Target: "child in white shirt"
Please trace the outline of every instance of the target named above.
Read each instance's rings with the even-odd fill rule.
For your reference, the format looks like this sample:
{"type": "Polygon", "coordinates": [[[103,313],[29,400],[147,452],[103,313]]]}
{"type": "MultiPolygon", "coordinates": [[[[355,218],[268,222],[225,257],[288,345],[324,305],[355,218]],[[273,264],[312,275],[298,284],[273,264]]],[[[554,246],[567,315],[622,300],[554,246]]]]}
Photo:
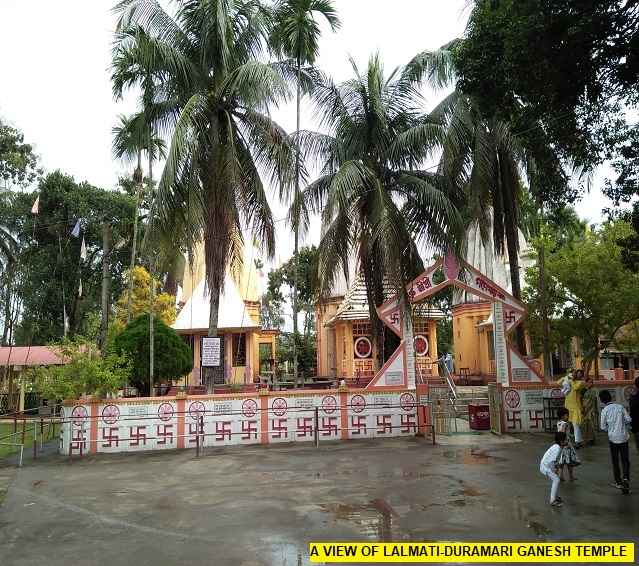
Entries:
{"type": "Polygon", "coordinates": [[[550,498],[550,504],[554,507],[562,507],[562,499],[556,495],[560,483],[560,479],[557,470],[558,461],[562,453],[563,448],[568,445],[567,437],[564,432],[557,432],[554,437],[555,442],[545,453],[540,463],[540,472],[548,477],[552,480],[552,484],[550,498]]]}

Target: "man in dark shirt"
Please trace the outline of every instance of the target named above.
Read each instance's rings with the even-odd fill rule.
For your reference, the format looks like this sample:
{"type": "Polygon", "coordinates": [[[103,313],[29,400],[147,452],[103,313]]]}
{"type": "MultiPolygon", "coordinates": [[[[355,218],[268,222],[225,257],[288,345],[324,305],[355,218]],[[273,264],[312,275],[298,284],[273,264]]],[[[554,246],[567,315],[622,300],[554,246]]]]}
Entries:
{"type": "Polygon", "coordinates": [[[638,452],[639,452],[639,377],[635,377],[635,387],[637,392],[629,398],[629,414],[632,419],[631,424],[631,430],[635,440],[635,444],[638,452]]]}

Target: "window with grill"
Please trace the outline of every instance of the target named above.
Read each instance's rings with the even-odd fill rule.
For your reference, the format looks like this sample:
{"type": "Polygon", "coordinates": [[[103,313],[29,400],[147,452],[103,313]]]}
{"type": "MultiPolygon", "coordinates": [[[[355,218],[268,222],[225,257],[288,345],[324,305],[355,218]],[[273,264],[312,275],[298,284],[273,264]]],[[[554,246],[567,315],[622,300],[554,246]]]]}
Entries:
{"type": "Polygon", "coordinates": [[[363,335],[370,336],[371,330],[370,323],[353,323],[353,335],[356,336],[363,335]]]}

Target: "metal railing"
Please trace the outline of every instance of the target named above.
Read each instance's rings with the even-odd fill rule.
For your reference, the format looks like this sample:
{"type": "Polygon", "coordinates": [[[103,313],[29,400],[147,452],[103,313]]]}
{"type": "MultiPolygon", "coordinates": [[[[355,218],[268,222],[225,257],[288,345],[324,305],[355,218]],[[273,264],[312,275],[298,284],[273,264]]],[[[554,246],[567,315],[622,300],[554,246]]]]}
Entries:
{"type": "MultiPolygon", "coordinates": [[[[206,446],[232,445],[234,437],[242,442],[256,444],[262,442],[262,435],[267,435],[269,443],[304,441],[311,441],[319,448],[321,440],[339,440],[345,431],[348,439],[400,436],[388,433],[399,428],[406,434],[422,432],[424,436],[431,436],[435,444],[435,425],[427,420],[427,407],[415,404],[394,405],[381,403],[366,405],[365,410],[359,405],[335,405],[328,408],[318,406],[310,407],[289,407],[285,417],[275,408],[262,409],[255,406],[249,418],[243,410],[225,411],[221,413],[210,410],[174,412],[171,417],[172,425],[182,419],[184,434],[154,436],[144,423],[168,424],[155,416],[122,416],[118,422],[118,428],[137,430],[137,435],[112,437],[118,448],[128,444],[129,448],[148,445],[152,442],[178,447],[178,439],[184,438],[184,447],[194,447],[198,458],[206,446]],[[342,426],[341,409],[347,409],[354,419],[350,421],[350,426],[342,426]],[[394,424],[391,417],[394,413],[403,416],[414,415],[414,420],[407,419],[394,424]],[[263,414],[271,424],[264,430],[253,425],[262,422],[263,414]],[[283,428],[278,420],[295,422],[295,428],[283,428]],[[250,420],[249,425],[231,426],[232,422],[237,422],[238,416],[245,423],[250,420]],[[374,416],[374,424],[356,418],[374,416]],[[420,425],[418,412],[421,412],[422,420],[420,425]],[[371,432],[377,432],[378,436],[374,436],[371,432]],[[139,430],[145,428],[144,434],[139,430]]],[[[82,457],[90,448],[90,444],[105,444],[110,438],[87,438],[87,432],[91,429],[92,421],[101,417],[71,415],[61,420],[64,441],[68,443],[68,456],[70,464],[75,456],[82,457]]]]}
{"type": "Polygon", "coordinates": [[[33,458],[37,458],[38,444],[39,442],[40,451],[43,451],[43,442],[49,431],[49,439],[55,438],[56,434],[55,430],[59,423],[59,405],[51,405],[49,414],[46,416],[40,414],[42,407],[8,414],[3,414],[0,420],[5,424],[13,422],[13,433],[0,438],[0,445],[9,446],[11,452],[20,451],[19,467],[22,466],[25,445],[33,436],[33,458]],[[6,442],[9,438],[12,442],[6,442]]]}

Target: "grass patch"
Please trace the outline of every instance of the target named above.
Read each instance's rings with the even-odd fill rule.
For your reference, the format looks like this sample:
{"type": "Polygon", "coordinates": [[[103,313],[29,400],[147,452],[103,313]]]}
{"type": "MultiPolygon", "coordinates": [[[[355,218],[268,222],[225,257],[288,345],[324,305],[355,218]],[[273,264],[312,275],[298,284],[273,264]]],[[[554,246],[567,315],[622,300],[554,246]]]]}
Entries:
{"type": "MultiPolygon", "coordinates": [[[[22,421],[18,421],[17,432],[15,439],[13,435],[14,429],[14,423],[10,422],[0,423],[0,442],[7,443],[22,443],[22,431],[23,425],[22,421]]],[[[40,423],[26,421],[26,430],[24,444],[24,449],[33,447],[34,439],[34,426],[38,425],[38,443],[40,440],[40,423]]],[[[19,446],[10,446],[3,444],[0,447],[0,459],[4,458],[12,453],[19,451],[19,446]]],[[[47,425],[44,429],[45,440],[52,438],[53,430],[53,426],[47,425]]],[[[56,427],[56,433],[60,430],[56,427]]]]}

